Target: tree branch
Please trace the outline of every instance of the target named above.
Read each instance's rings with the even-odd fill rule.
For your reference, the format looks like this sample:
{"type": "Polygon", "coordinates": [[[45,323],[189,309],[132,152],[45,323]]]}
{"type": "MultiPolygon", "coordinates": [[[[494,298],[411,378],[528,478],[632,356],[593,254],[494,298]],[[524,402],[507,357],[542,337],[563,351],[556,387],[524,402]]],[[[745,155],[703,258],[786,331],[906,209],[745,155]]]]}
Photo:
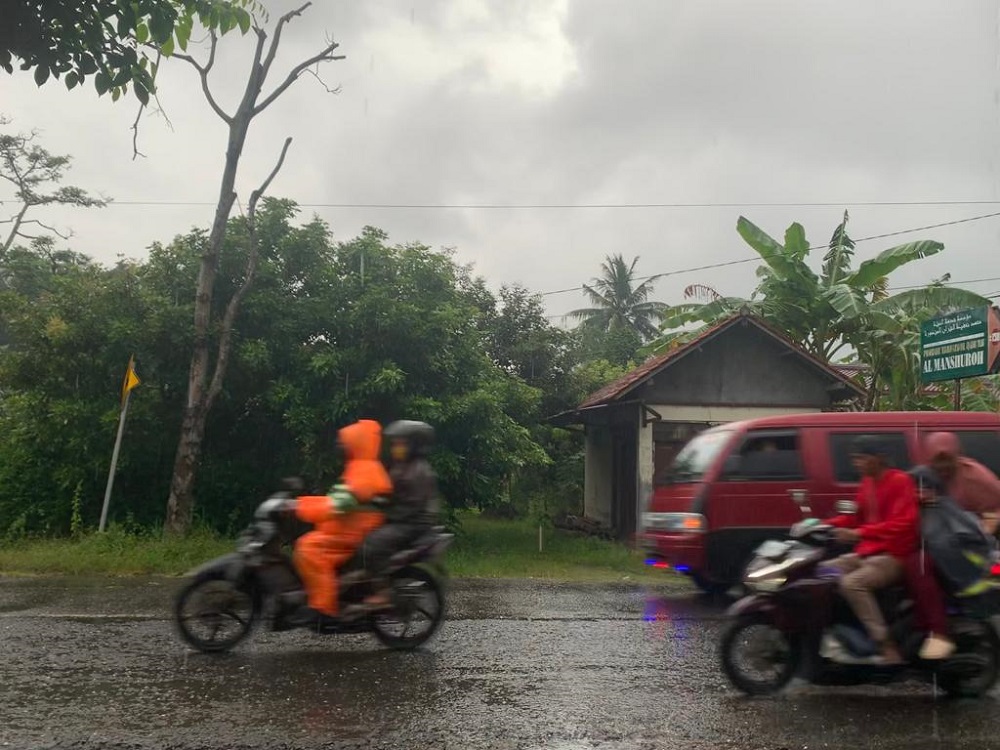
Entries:
{"type": "Polygon", "coordinates": [[[140,104],[136,117],[131,127],[133,134],[133,162],[137,157],[141,157],[145,158],[145,154],[139,151],[138,146],[139,124],[142,113],[146,105],[140,104]]]}
{"type": "Polygon", "coordinates": [[[260,187],[252,192],[246,218],[249,240],[248,258],[243,283],[230,300],[226,308],[221,326],[220,339],[215,368],[205,401],[205,411],[210,410],[216,398],[221,391],[228,364],[232,346],[232,333],[236,317],[243,299],[252,285],[255,277],[259,253],[255,220],[257,204],[268,188],[282,167],[288,150],[293,139],[289,136],[285,141],[276,165],[260,187]]]}
{"type": "Polygon", "coordinates": [[[268,51],[267,56],[263,63],[261,79],[261,84],[266,79],[276,55],[278,47],[280,43],[283,27],[294,18],[299,16],[307,9],[311,6],[312,2],[307,2],[297,9],[284,14],[279,20],[275,28],[275,33],[268,51]]]}
{"type": "Polygon", "coordinates": [[[191,55],[174,53],[174,57],[189,63],[198,71],[201,80],[203,92],[209,104],[219,117],[228,124],[232,123],[233,118],[224,111],[217,102],[210,89],[208,82],[208,76],[214,65],[218,41],[218,37],[214,30],[210,34],[211,42],[209,59],[203,67],[191,55]]]}
{"type": "Polygon", "coordinates": [[[22,222],[21,226],[36,225],[56,235],[62,239],[67,240],[74,236],[72,230],[65,233],[36,219],[33,219],[22,222]]]}
{"type": "Polygon", "coordinates": [[[318,63],[345,59],[345,55],[333,55],[332,52],[338,48],[339,44],[332,41],[323,51],[294,67],[283,82],[260,104],[253,111],[254,116],[259,114],[278,98],[305,70],[318,63]]]}
{"type": "Polygon", "coordinates": [[[19,213],[13,219],[13,225],[9,234],[6,239],[2,248],[4,253],[9,251],[20,232],[19,231],[25,215],[30,207],[30,203],[25,203],[19,213]]]}
{"type": "Polygon", "coordinates": [[[331,89],[319,74],[317,70],[309,69],[304,71],[311,75],[323,86],[327,93],[332,94],[339,94],[341,91],[341,85],[331,89]]]}

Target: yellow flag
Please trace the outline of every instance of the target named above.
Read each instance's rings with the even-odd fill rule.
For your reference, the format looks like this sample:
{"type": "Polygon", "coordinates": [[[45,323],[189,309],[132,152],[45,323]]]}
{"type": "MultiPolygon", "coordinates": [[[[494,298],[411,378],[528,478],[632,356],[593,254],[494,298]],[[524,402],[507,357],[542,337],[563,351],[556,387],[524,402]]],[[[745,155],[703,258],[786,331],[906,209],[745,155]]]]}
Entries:
{"type": "Polygon", "coordinates": [[[123,404],[130,391],[142,383],[135,371],[134,354],[129,361],[122,389],[122,400],[123,404]]]}

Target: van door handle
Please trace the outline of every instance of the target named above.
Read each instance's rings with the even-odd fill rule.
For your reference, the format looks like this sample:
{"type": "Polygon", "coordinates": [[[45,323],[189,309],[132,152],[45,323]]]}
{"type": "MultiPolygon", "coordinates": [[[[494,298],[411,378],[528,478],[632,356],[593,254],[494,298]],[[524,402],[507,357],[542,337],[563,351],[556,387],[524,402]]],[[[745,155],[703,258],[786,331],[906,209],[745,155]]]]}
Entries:
{"type": "Polygon", "coordinates": [[[799,507],[802,512],[807,515],[812,512],[808,504],[808,491],[804,489],[791,489],[788,492],[792,499],[799,507]]]}

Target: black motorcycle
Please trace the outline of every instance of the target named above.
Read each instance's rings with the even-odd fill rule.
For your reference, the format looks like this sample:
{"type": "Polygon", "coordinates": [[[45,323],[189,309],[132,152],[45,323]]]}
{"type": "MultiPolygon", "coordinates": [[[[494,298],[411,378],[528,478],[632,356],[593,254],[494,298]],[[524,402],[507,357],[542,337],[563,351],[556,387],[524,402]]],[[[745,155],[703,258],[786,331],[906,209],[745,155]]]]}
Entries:
{"type": "MultiPolygon", "coordinates": [[[[248,636],[261,619],[269,621],[274,632],[293,629],[288,616],[306,602],[304,588],[286,548],[302,528],[294,515],[294,498],[286,491],[268,498],[256,509],[253,521],[241,537],[236,551],[206,563],[187,574],[187,582],[175,598],[174,615],[181,638],[199,652],[212,653],[227,652],[248,636]]],[[[444,617],[443,568],[440,560],[454,538],[438,526],[409,547],[392,556],[388,572],[391,588],[389,608],[352,619],[325,618],[307,627],[321,635],[329,635],[372,632],[383,645],[396,650],[412,650],[426,643],[439,629],[444,617]]],[[[345,606],[361,603],[372,591],[370,582],[357,557],[340,569],[339,602],[345,606]]]]}
{"type": "Polygon", "coordinates": [[[745,572],[744,584],[753,593],[734,604],[727,614],[731,621],[721,641],[722,668],[733,685],[746,694],[763,695],[780,691],[796,674],[815,685],[883,684],[914,677],[933,682],[953,696],[978,697],[992,689],[1000,674],[1000,640],[990,618],[1000,612],[997,588],[970,599],[952,599],[949,603],[950,634],[958,647],[952,656],[942,661],[922,661],[918,654],[924,636],[915,629],[912,605],[900,587],[878,593],[879,602],[894,641],[898,644],[906,664],[890,665],[880,663],[877,649],[847,603],[839,596],[837,574],[823,565],[841,551],[833,541],[832,527],[813,521],[805,521],[792,528],[790,540],[764,542],[745,572]]]}

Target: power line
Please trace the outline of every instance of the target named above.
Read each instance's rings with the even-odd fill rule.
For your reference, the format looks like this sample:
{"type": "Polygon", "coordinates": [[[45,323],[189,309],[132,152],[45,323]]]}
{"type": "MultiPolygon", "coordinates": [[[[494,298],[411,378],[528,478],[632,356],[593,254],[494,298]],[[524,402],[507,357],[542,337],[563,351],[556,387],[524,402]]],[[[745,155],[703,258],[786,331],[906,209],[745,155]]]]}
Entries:
{"type": "MultiPolygon", "coordinates": [[[[986,214],[955,220],[863,237],[852,240],[855,244],[868,241],[887,238],[896,236],[993,218],[1000,216],[1000,211],[986,214]]],[[[746,258],[668,271],[637,277],[633,281],[639,281],[685,274],[766,260],[770,255],[755,254],[746,258]]],[[[576,286],[538,293],[542,297],[578,291],[582,291],[584,284],[576,286]]],[[[807,251],[818,249],[826,249],[828,245],[808,246],[807,251]]]]}
{"type": "MultiPolygon", "coordinates": [[[[945,286],[950,286],[1000,281],[1000,277],[984,277],[980,278],[966,279],[954,281],[949,281],[943,284],[945,286]]],[[[887,291],[901,291],[926,288],[931,285],[926,284],[906,285],[887,287],[887,291]]],[[[562,319],[568,317],[569,313],[546,315],[546,319],[562,319]]],[[[1000,291],[992,293],[980,295],[986,299],[996,299],[1000,298],[1000,291]]]]}
{"type": "MultiPolygon", "coordinates": [[[[950,280],[942,285],[946,286],[951,286],[968,284],[1000,281],[1000,277],[988,277],[984,278],[978,278],[953,281],[950,280]]],[[[898,291],[916,289],[922,289],[928,287],[928,284],[918,284],[916,285],[909,285],[888,287],[887,291],[898,291]]],[[[982,295],[988,297],[990,295],[982,295]]]]}
{"type": "MultiPolygon", "coordinates": [[[[631,209],[690,209],[735,208],[820,208],[869,207],[908,207],[1000,205],[1000,200],[930,200],[926,201],[853,201],[831,202],[713,202],[633,203],[593,203],[575,204],[565,203],[543,204],[471,203],[373,203],[296,203],[301,208],[447,210],[548,210],[631,209]]],[[[112,200],[108,203],[108,207],[123,206],[202,207],[218,205],[212,201],[132,200],[112,200]]],[[[0,202],[16,202],[17,198],[3,198],[0,202]]]]}

